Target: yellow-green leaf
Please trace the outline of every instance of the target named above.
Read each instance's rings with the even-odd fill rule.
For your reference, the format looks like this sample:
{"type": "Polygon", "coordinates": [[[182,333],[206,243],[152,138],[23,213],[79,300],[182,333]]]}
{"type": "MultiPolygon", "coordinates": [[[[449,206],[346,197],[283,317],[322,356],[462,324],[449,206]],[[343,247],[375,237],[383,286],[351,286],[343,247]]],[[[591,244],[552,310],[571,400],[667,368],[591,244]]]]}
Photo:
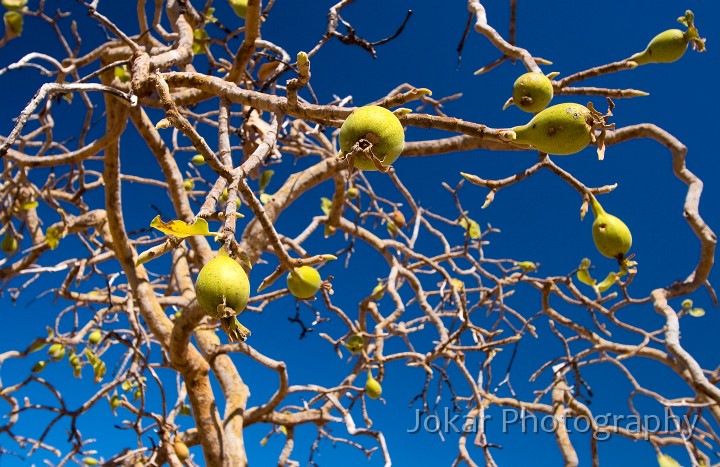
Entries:
{"type": "Polygon", "coordinates": [[[321,197],[321,209],[325,215],[329,215],[332,205],[332,200],[326,197],[321,197]]]}
{"type": "Polygon", "coordinates": [[[602,282],[597,285],[598,290],[602,293],[609,289],[615,282],[617,277],[617,274],[613,272],[610,272],[607,276],[602,282]]]}
{"type": "Polygon", "coordinates": [[[207,32],[203,29],[196,29],[193,33],[193,39],[192,50],[195,55],[205,53],[205,46],[209,41],[209,36],[207,32]]]}
{"type": "Polygon", "coordinates": [[[210,232],[206,220],[201,218],[196,219],[194,223],[190,225],[183,221],[179,220],[172,220],[168,222],[163,222],[158,214],[151,222],[150,226],[168,235],[172,235],[176,237],[183,238],[195,235],[211,236],[219,234],[216,232],[210,232]]]}
{"type": "Polygon", "coordinates": [[[705,315],[705,310],[702,308],[694,308],[689,311],[689,314],[694,317],[701,317],[705,315]]]}
{"type": "Polygon", "coordinates": [[[469,218],[463,217],[458,222],[459,225],[465,228],[469,235],[471,239],[477,239],[480,237],[481,233],[479,224],[475,221],[469,218]]]}
{"type": "Polygon", "coordinates": [[[45,238],[46,242],[51,250],[56,249],[59,243],[60,239],[64,237],[64,233],[63,233],[62,229],[54,227],[49,227],[46,233],[46,237],[45,238]]]}
{"type": "Polygon", "coordinates": [[[124,66],[116,66],[114,69],[114,75],[119,81],[124,83],[130,81],[131,77],[127,70],[127,65],[122,65],[124,66]]]}
{"type": "Polygon", "coordinates": [[[576,276],[580,282],[590,286],[594,286],[597,281],[590,276],[589,270],[591,263],[588,258],[584,258],[581,263],[576,274],[576,276]]]}
{"type": "Polygon", "coordinates": [[[670,456],[662,454],[658,456],[658,463],[660,467],[682,467],[675,459],[670,456]]]}
{"type": "Polygon", "coordinates": [[[28,201],[22,204],[21,206],[23,210],[28,211],[37,207],[38,207],[39,203],[38,202],[33,200],[34,201],[28,201]]]}
{"type": "Polygon", "coordinates": [[[261,192],[263,192],[270,182],[274,174],[274,170],[265,170],[260,177],[259,182],[259,187],[261,192]]]}
{"type": "Polygon", "coordinates": [[[519,267],[525,272],[531,272],[535,270],[537,265],[533,262],[529,261],[523,261],[521,262],[516,262],[515,265],[519,267]]]}

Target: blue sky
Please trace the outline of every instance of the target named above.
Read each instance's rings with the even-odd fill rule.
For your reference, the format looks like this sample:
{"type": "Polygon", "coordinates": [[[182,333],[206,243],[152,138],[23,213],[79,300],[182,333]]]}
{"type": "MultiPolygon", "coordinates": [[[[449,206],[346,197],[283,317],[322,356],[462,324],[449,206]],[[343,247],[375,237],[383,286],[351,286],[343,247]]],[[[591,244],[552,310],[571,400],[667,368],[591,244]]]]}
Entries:
{"type": "MultiPolygon", "coordinates": [[[[563,76],[597,65],[620,60],[642,50],[656,33],[679,26],[674,19],[692,8],[702,37],[707,37],[708,52],[701,54],[689,51],[681,61],[668,65],[650,65],[587,81],[588,86],[635,88],[650,92],[648,97],[616,100],[613,120],[618,127],[651,121],[678,137],[689,149],[687,166],[706,182],[699,211],[711,228],[720,228],[718,168],[714,92],[719,60],[717,25],[720,9],[716,2],[688,1],[681,5],[669,0],[630,2],[610,0],[600,6],[560,0],[549,9],[547,2],[518,2],[517,42],[535,55],[554,62],[542,71],[558,71],[563,76]]],[[[402,83],[432,89],[435,99],[461,92],[463,97],[444,105],[445,114],[499,129],[525,123],[530,116],[514,108],[501,111],[515,78],[526,70],[508,61],[489,73],[474,77],[473,72],[500,56],[484,37],[470,31],[459,68],[456,50],[467,18],[466,2],[395,1],[368,0],[350,5],[342,14],[369,41],[392,35],[410,8],[414,12],[404,32],[397,39],[379,47],[377,60],[359,48],[331,41],[311,60],[311,84],[321,104],[351,94],[354,106],[374,101],[402,83]]],[[[608,148],[604,161],[598,161],[592,149],[552,160],[589,186],[617,183],[619,188],[600,199],[607,211],[621,217],[632,230],[639,271],[630,290],[637,298],[687,276],[698,261],[699,244],[682,215],[685,187],[672,173],[669,151],[652,141],[639,140],[608,148]]],[[[466,184],[460,195],[464,206],[484,230],[488,224],[501,230],[483,250],[487,256],[541,262],[539,275],[565,275],[589,256],[601,277],[614,265],[595,251],[590,233],[591,217],[579,222],[580,197],[555,175],[543,173],[500,191],[489,208],[481,210],[487,190],[466,184]]],[[[297,326],[286,319],[294,314],[295,302],[288,296],[242,322],[254,331],[249,343],[270,357],[287,361],[292,384],[336,384],[353,363],[336,357],[319,334],[342,335],[337,321],[318,325],[315,333],[300,341],[297,326]]],[[[415,423],[414,406],[408,406],[423,385],[424,372],[395,364],[388,367],[382,401],[368,401],[375,428],[385,432],[395,465],[448,465],[457,454],[457,437],[406,433],[415,423]]],[[[458,184],[461,170],[486,178],[503,178],[535,163],[536,153],[475,151],[423,158],[400,158],[394,168],[421,206],[450,217],[455,212],[451,198],[440,183],[458,184]]],[[[29,303],[40,292],[59,285],[62,275],[48,275],[32,285],[13,306],[6,293],[0,300],[0,318],[5,329],[0,351],[27,345],[67,305],[47,296],[29,303]]],[[[277,0],[263,31],[263,37],[284,47],[292,57],[315,46],[325,30],[327,9],[336,2],[277,0]]],[[[551,435],[522,433],[516,426],[502,434],[502,412],[494,410],[488,423],[490,440],[504,447],[493,452],[499,465],[560,465],[560,456],[551,435]]],[[[356,317],[357,304],[389,270],[378,254],[359,244],[346,270],[342,260],[322,270],[335,276],[333,300],[356,317]]],[[[682,319],[682,344],[707,368],[716,368],[718,352],[714,343],[720,320],[705,290],[698,290],[691,298],[708,312],[702,319],[682,319]]],[[[29,69],[0,75],[4,103],[0,111],[0,134],[7,135],[15,118],[40,85],[48,79],[29,69]]],[[[556,340],[522,340],[516,358],[512,387],[525,396],[549,381],[547,372],[538,387],[526,384],[527,378],[541,363],[564,353],[556,340]]],[[[598,413],[627,413],[628,384],[608,365],[587,372],[593,390],[592,409],[598,413]]],[[[0,68],[34,49],[61,56],[47,25],[27,17],[23,36],[0,49],[0,68]]],[[[124,185],[128,230],[143,229],[156,214],[150,203],[170,214],[170,204],[162,192],[124,185]]],[[[80,429],[97,440],[99,453],[107,455],[134,442],[132,435],[113,428],[108,408],[100,406],[80,429]]],[[[332,196],[332,183],[326,183],[307,193],[277,223],[278,230],[292,238],[319,212],[320,196],[332,196]]],[[[615,439],[600,444],[600,459],[606,465],[651,465],[655,454],[650,444],[615,439]]],[[[148,175],[160,173],[148,151],[141,146],[134,130],[128,130],[123,141],[123,163],[129,173],[148,175]]],[[[368,461],[356,450],[324,441],[315,460],[321,465],[382,465],[378,451],[368,461]]],[[[264,448],[259,443],[268,427],[246,429],[248,455],[254,466],[275,463],[282,445],[282,435],[274,436],[264,448]]],[[[234,357],[251,388],[253,406],[275,390],[276,375],[251,367],[247,358],[234,357]]],[[[681,382],[651,364],[635,366],[646,385],[672,397],[688,393],[681,382]]],[[[45,377],[68,384],[68,404],[81,403],[87,381],[70,379],[66,362],[46,370],[45,377]]],[[[648,329],[661,329],[663,322],[649,304],[624,309],[620,318],[648,329]]],[[[102,41],[100,29],[71,2],[65,2],[79,21],[85,53],[102,41]]],[[[99,3],[99,10],[133,35],[137,29],[123,4],[106,0],[99,3]]],[[[506,37],[510,2],[485,2],[490,23],[506,37]]],[[[334,252],[348,244],[339,234],[327,240],[316,234],[305,247],[312,253],[334,252]]],[[[314,427],[300,428],[293,458],[304,464],[316,435],[314,427]]],[[[539,296],[521,289],[511,304],[527,317],[540,310],[539,296]]],[[[279,188],[281,178],[315,161],[288,159],[273,169],[277,172],[267,191],[279,188]]],[[[5,363],[1,375],[6,386],[34,361],[5,363]]],[[[215,15],[231,29],[242,23],[221,0],[215,15]]],[[[556,96],[554,103],[575,101],[605,109],[603,98],[556,96]]],[[[376,172],[367,176],[378,192],[393,193],[387,177],[376,172]]],[[[253,289],[276,264],[267,254],[270,264],[258,266],[250,278],[253,289]]],[[[445,135],[438,132],[409,128],[406,139],[416,141],[445,135]]],[[[583,465],[589,460],[587,434],[573,437],[583,465]]],[[[46,419],[25,417],[16,431],[33,430],[46,419]]],[[[165,390],[174,397],[175,378],[163,370],[165,390]]],[[[59,131],[71,135],[77,121],[61,119],[59,131]]],[[[64,258],[62,250],[42,257],[44,266],[64,258]]],[[[558,309],[585,321],[583,310],[558,309]]],[[[57,427],[51,438],[63,443],[65,430],[57,427]]],[[[445,390],[437,411],[451,406],[445,390]]],[[[6,455],[0,465],[25,465],[6,455]]],[[[18,450],[4,434],[0,446],[18,450]]],[[[72,104],[62,115],[74,116],[79,104],[72,104]]],[[[687,466],[682,450],[668,450],[687,466]]],[[[301,304],[302,317],[310,321],[313,315],[301,304]]],[[[548,338],[546,319],[536,323],[548,338]]],[[[336,424],[333,435],[343,436],[345,429],[336,424]]],[[[709,280],[715,285],[720,277],[715,270],[709,280]]],[[[381,302],[381,310],[390,310],[391,302],[381,302]]],[[[324,314],[323,304],[314,304],[324,314]]]]}

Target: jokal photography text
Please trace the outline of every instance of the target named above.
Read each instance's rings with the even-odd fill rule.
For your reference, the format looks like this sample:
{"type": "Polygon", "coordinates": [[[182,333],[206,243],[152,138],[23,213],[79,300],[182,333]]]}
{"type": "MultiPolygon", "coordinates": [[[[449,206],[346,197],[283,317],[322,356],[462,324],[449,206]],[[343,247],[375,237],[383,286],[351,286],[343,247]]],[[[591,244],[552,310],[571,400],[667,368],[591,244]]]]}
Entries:
{"type": "Polygon", "coordinates": [[[587,417],[569,417],[557,419],[548,413],[540,415],[513,409],[501,409],[501,413],[485,414],[481,416],[457,413],[446,407],[433,414],[427,414],[420,410],[414,410],[415,417],[412,425],[406,432],[413,434],[422,432],[431,434],[472,433],[501,429],[504,434],[518,430],[524,434],[553,433],[557,423],[564,423],[568,433],[591,433],[593,437],[599,441],[606,441],[619,429],[647,437],[652,434],[676,430],[680,428],[687,434],[692,434],[698,421],[697,416],[677,415],[666,409],[662,415],[650,415],[638,416],[631,414],[596,414],[591,420],[587,417]]]}

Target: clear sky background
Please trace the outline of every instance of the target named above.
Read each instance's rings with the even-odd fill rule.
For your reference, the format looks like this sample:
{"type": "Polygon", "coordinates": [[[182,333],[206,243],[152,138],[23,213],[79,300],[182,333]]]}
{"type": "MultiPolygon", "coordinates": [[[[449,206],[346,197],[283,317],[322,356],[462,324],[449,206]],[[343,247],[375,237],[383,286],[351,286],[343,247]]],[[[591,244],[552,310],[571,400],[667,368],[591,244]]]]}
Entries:
{"type": "MultiPolygon", "coordinates": [[[[651,121],[674,135],[689,148],[687,167],[706,182],[699,213],[716,232],[720,227],[717,133],[717,90],[720,6],[712,1],[607,1],[600,4],[565,0],[518,2],[517,43],[551,62],[543,71],[559,71],[561,76],[622,59],[642,50],[656,33],[680,26],[674,19],[692,8],[702,37],[707,37],[707,53],[688,52],[681,61],[668,65],[649,65],[587,81],[582,85],[640,89],[651,93],[648,97],[616,100],[613,120],[618,127],[651,121]]],[[[411,8],[414,14],[400,37],[378,48],[377,60],[361,49],[332,40],[311,60],[312,86],[321,104],[350,95],[355,106],[374,101],[402,83],[431,89],[435,98],[463,93],[443,108],[445,114],[498,129],[528,122],[530,116],[514,108],[501,111],[516,77],[525,72],[521,64],[506,62],[488,74],[473,76],[473,72],[500,56],[485,38],[470,30],[459,67],[457,50],[467,19],[467,2],[362,0],[343,10],[342,16],[368,41],[391,36],[411,8]]],[[[598,161],[593,148],[554,161],[590,187],[618,183],[618,189],[600,199],[607,211],[621,217],[632,230],[639,271],[630,290],[637,298],[687,277],[699,258],[699,243],[681,214],[686,186],[673,176],[669,151],[653,141],[639,140],[607,148],[605,161],[598,161]]],[[[568,274],[587,256],[597,267],[597,276],[604,276],[614,265],[595,251],[591,235],[591,217],[579,222],[580,196],[559,178],[545,172],[499,192],[489,208],[480,210],[488,190],[467,184],[460,195],[471,218],[501,230],[484,250],[487,257],[539,261],[542,276],[568,274]]],[[[338,357],[318,333],[340,334],[338,322],[321,323],[313,334],[300,341],[298,326],[287,319],[295,314],[295,302],[287,296],[258,315],[246,316],[242,322],[254,331],[249,344],[272,358],[287,361],[292,384],[312,383],[335,385],[353,363],[338,357]]],[[[424,381],[423,371],[391,364],[383,384],[385,402],[369,401],[375,429],[384,431],[395,466],[448,465],[457,454],[457,435],[409,434],[419,404],[409,405],[424,381]]],[[[441,183],[458,184],[461,170],[486,178],[504,178],[534,164],[535,152],[491,152],[479,150],[432,157],[399,159],[394,168],[421,206],[451,217],[456,210],[441,183]]],[[[26,346],[67,305],[48,296],[32,301],[40,292],[59,285],[62,275],[50,275],[35,283],[13,305],[6,293],[0,300],[0,317],[3,329],[0,351],[26,346]]],[[[286,49],[291,57],[314,46],[326,30],[326,14],[333,1],[277,0],[261,35],[286,49]]],[[[500,465],[560,465],[561,459],[551,434],[524,434],[518,425],[502,434],[502,412],[495,410],[488,424],[489,439],[503,447],[493,452],[500,465]]],[[[354,317],[358,303],[388,271],[387,265],[365,245],[358,245],[346,271],[340,261],[321,270],[336,277],[334,300],[354,317]]],[[[708,312],[702,319],[682,319],[682,344],[708,369],[718,366],[717,336],[720,320],[706,290],[698,290],[691,298],[708,312]]],[[[30,69],[1,75],[0,133],[7,135],[16,117],[42,83],[50,79],[30,69]]],[[[602,367],[587,373],[594,392],[591,408],[598,413],[627,414],[628,383],[612,368],[602,367]]],[[[564,353],[556,340],[548,340],[546,319],[539,342],[523,338],[516,357],[513,387],[528,392],[527,377],[544,362],[564,353]]],[[[151,203],[169,216],[173,213],[165,194],[125,184],[126,227],[131,231],[145,228],[156,213],[151,203]]],[[[6,66],[33,49],[62,58],[48,25],[27,17],[23,36],[0,50],[0,67],[6,66]]],[[[114,428],[109,409],[100,407],[80,425],[85,436],[95,437],[101,456],[135,444],[133,433],[114,428]]],[[[650,444],[614,438],[599,447],[602,465],[653,465],[655,454],[650,444]]],[[[292,238],[319,212],[320,196],[332,196],[331,181],[309,192],[278,220],[277,229],[292,238]]],[[[246,445],[252,466],[274,465],[284,442],[280,434],[261,447],[267,426],[246,429],[246,445]]],[[[134,130],[127,130],[121,160],[128,173],[147,175],[159,173],[151,154],[139,142],[134,130]]],[[[276,375],[251,365],[248,359],[233,357],[252,392],[250,404],[259,404],[276,389],[276,375]]],[[[324,441],[315,460],[320,466],[383,464],[378,451],[367,462],[359,451],[324,441]]],[[[682,383],[650,364],[633,367],[646,385],[670,397],[689,393],[682,383]]],[[[68,364],[57,364],[43,374],[50,380],[66,382],[69,407],[82,402],[91,378],[72,380],[68,364]]],[[[130,34],[136,34],[135,2],[100,1],[98,9],[130,34]]],[[[75,13],[87,52],[101,42],[102,33],[74,2],[46,2],[75,13]]],[[[661,329],[662,321],[649,304],[625,310],[622,319],[649,329],[661,329]]],[[[507,38],[509,1],[485,2],[490,23],[507,38]]],[[[313,426],[299,428],[293,458],[305,465],[316,434],[313,426]]],[[[347,244],[340,234],[325,240],[318,234],[305,246],[312,254],[335,252],[347,244]]],[[[36,360],[5,363],[1,374],[4,386],[21,379],[36,360]]],[[[282,177],[314,162],[286,157],[267,190],[279,188],[282,177]]],[[[538,294],[517,294],[512,305],[527,317],[540,309],[538,294]]],[[[223,1],[216,1],[216,16],[230,29],[243,24],[223,1]]],[[[25,417],[15,431],[35,435],[48,417],[25,417]]],[[[78,125],[79,102],[61,111],[69,132],[78,125]]],[[[603,98],[557,96],[552,103],[592,101],[599,110],[607,108],[603,98]]],[[[573,437],[583,465],[590,459],[587,435],[573,437]]],[[[270,265],[256,267],[251,278],[253,290],[276,263],[267,255],[270,265]]],[[[410,128],[406,140],[415,141],[444,135],[440,133],[410,128]]],[[[367,175],[377,190],[392,192],[386,176],[376,173],[367,175]]],[[[26,465],[31,461],[2,456],[0,466],[26,465]]],[[[5,433],[0,436],[0,447],[22,453],[5,433]]],[[[44,266],[65,257],[62,249],[42,257],[44,266]]],[[[51,433],[52,441],[62,444],[67,436],[62,426],[51,433]]],[[[173,395],[176,382],[167,370],[165,389],[173,395]]],[[[451,408],[446,390],[437,409],[451,408]]],[[[687,465],[682,450],[667,450],[687,465]]],[[[314,316],[301,304],[302,317],[308,321],[314,316]]],[[[335,424],[333,434],[343,436],[345,427],[335,424]]],[[[710,282],[720,283],[718,271],[712,272],[710,282]]],[[[199,448],[192,448],[196,460],[203,461],[199,448]]],[[[46,453],[31,458],[40,464],[46,453]]],[[[481,451],[471,448],[479,462],[481,451]]],[[[205,2],[193,0],[196,9],[205,2]]],[[[381,301],[384,311],[392,305],[381,301]]],[[[315,305],[325,315],[323,304],[315,305]]]]}

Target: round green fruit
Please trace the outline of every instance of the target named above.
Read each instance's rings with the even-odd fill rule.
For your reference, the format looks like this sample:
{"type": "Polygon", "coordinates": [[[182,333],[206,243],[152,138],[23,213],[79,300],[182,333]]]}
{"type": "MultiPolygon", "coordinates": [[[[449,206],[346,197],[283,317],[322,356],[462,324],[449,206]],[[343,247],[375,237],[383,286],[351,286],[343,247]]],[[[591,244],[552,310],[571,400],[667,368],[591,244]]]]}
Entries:
{"type": "Polygon", "coordinates": [[[192,161],[193,164],[197,166],[200,166],[205,164],[206,162],[203,156],[199,154],[193,156],[192,161]]]}
{"type": "Polygon", "coordinates": [[[195,285],[198,302],[207,315],[214,318],[222,318],[228,314],[227,308],[231,309],[234,315],[241,313],[247,305],[250,293],[250,286],[248,277],[243,268],[233,259],[221,253],[209,262],[201,269],[195,285]]]}
{"type": "Polygon", "coordinates": [[[303,266],[291,270],[287,277],[287,286],[292,295],[299,299],[306,299],[315,295],[322,285],[322,279],[318,271],[314,268],[310,266],[303,266]]]}
{"type": "Polygon", "coordinates": [[[590,144],[595,119],[588,108],[582,105],[573,103],[567,103],[549,107],[536,115],[525,125],[513,128],[508,137],[518,143],[531,145],[539,151],[549,154],[560,155],[569,155],[579,152],[590,144]]]}
{"type": "MultiPolygon", "coordinates": [[[[394,113],[385,108],[377,106],[364,106],[354,110],[341,126],[339,140],[341,155],[345,155],[349,153],[357,142],[364,139],[372,143],[372,153],[380,161],[382,166],[388,167],[398,159],[404,147],[404,133],[402,125],[394,113]]],[[[368,156],[358,153],[354,158],[354,167],[363,170],[377,170],[376,166],[368,156]]]]}
{"type": "Polygon", "coordinates": [[[97,344],[101,341],[102,337],[102,332],[98,329],[96,329],[89,334],[88,338],[88,342],[93,345],[97,344]]]}
{"type": "Polygon", "coordinates": [[[193,180],[191,179],[185,179],[183,182],[183,186],[186,192],[187,191],[191,191],[193,190],[195,185],[193,180]]]}
{"type": "Polygon", "coordinates": [[[350,336],[346,344],[346,348],[353,354],[357,354],[357,353],[361,352],[365,345],[365,340],[362,335],[358,334],[354,334],[350,336]]]}
{"type": "Polygon", "coordinates": [[[517,107],[526,112],[536,113],[546,108],[553,97],[553,88],[550,78],[539,72],[529,72],[520,76],[515,82],[513,86],[513,95],[512,93],[513,102],[517,107]]]}
{"type": "Polygon", "coordinates": [[[6,233],[1,243],[1,247],[3,252],[9,255],[17,251],[18,247],[18,239],[13,236],[9,233],[6,233]]]}

